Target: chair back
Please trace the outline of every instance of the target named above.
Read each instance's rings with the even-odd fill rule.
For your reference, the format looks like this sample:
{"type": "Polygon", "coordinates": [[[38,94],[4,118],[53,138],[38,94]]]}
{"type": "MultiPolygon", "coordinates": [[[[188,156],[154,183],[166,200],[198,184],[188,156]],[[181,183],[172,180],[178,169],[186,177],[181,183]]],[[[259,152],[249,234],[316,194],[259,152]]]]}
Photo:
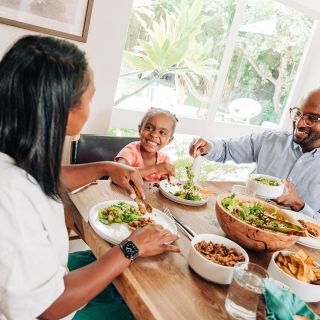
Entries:
{"type": "Polygon", "coordinates": [[[70,160],[70,164],[78,164],[95,162],[100,161],[113,161],[115,157],[122,148],[128,144],[134,141],[138,141],[140,139],[137,137],[125,137],[109,136],[105,136],[90,134],[81,134],[79,139],[76,141],[72,141],[71,145],[70,160]]]}

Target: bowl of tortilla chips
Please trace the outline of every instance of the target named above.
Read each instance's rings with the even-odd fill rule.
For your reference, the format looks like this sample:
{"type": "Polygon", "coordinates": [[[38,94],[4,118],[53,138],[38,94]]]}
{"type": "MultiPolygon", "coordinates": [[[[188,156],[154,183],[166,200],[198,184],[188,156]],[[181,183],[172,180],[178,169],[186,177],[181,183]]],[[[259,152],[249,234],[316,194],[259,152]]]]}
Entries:
{"type": "Polygon", "coordinates": [[[305,302],[320,302],[320,265],[312,257],[307,255],[302,249],[297,252],[285,251],[278,251],[274,252],[270,261],[268,268],[268,272],[271,277],[283,283],[289,287],[305,302]]]}

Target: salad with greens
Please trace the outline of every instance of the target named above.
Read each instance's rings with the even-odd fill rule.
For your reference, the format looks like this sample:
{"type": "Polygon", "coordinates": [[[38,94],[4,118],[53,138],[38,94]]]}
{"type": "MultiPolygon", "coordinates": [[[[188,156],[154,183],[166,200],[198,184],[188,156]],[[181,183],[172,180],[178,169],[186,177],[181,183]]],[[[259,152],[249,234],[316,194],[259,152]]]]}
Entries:
{"type": "Polygon", "coordinates": [[[178,197],[186,200],[201,201],[202,199],[199,193],[199,188],[195,185],[193,181],[194,177],[191,166],[186,166],[187,178],[187,182],[183,185],[181,190],[175,192],[174,195],[178,197]]]}
{"type": "Polygon", "coordinates": [[[273,179],[263,176],[259,176],[261,177],[257,177],[252,180],[254,181],[265,185],[272,186],[280,186],[279,182],[275,179],[273,179]]]}
{"type": "Polygon", "coordinates": [[[277,210],[271,213],[265,210],[263,206],[263,203],[257,202],[242,201],[238,199],[234,193],[229,196],[225,198],[221,201],[222,206],[230,213],[241,220],[248,224],[261,229],[274,232],[288,234],[292,234],[300,236],[305,236],[306,230],[300,226],[294,224],[287,221],[281,216],[277,210]]]}
{"type": "Polygon", "coordinates": [[[141,217],[141,213],[137,207],[133,205],[123,201],[105,208],[100,209],[98,212],[98,217],[99,221],[105,224],[109,225],[113,223],[129,223],[136,220],[140,217],[141,217]]]}

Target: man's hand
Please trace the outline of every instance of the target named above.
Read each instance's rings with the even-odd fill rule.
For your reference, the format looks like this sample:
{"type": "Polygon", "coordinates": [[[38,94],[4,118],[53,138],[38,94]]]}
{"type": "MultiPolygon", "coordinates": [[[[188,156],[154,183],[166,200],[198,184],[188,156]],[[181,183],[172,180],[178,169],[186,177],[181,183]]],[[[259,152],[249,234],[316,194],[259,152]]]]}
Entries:
{"type": "Polygon", "coordinates": [[[293,183],[287,180],[282,180],[285,185],[287,189],[286,193],[285,193],[279,197],[271,200],[275,201],[278,204],[289,207],[293,210],[295,211],[299,211],[303,208],[305,204],[304,202],[299,196],[297,192],[294,187],[293,183]]]}
{"type": "Polygon", "coordinates": [[[211,145],[208,141],[203,138],[198,138],[191,143],[189,149],[189,154],[194,158],[200,155],[204,154],[209,153],[210,149],[211,149],[211,145]]]}
{"type": "Polygon", "coordinates": [[[130,195],[131,198],[134,199],[136,195],[133,188],[131,184],[134,184],[139,193],[137,196],[143,199],[145,198],[144,192],[143,189],[143,181],[140,172],[136,168],[125,165],[120,163],[114,162],[113,161],[112,166],[114,166],[114,169],[109,171],[109,175],[112,181],[113,182],[123,188],[127,190],[130,195]]]}

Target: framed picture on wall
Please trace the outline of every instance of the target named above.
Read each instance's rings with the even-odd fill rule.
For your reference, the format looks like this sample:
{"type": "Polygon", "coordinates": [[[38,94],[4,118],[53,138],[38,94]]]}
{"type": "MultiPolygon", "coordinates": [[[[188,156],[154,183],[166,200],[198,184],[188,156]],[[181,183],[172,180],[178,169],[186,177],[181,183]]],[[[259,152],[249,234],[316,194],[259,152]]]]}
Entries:
{"type": "Polygon", "coordinates": [[[89,28],[91,14],[94,0],[0,0],[0,23],[60,37],[83,42],[86,42],[89,28]]]}

